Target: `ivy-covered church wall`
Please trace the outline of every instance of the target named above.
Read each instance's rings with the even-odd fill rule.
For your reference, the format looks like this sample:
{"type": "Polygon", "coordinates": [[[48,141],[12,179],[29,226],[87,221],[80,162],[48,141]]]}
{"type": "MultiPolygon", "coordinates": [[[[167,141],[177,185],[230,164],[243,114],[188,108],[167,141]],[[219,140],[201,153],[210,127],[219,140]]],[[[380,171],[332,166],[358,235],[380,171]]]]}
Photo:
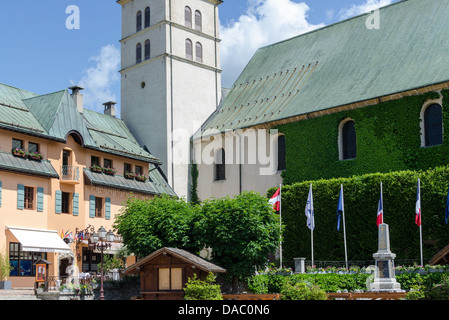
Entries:
{"type": "Polygon", "coordinates": [[[431,168],[449,163],[449,110],[449,90],[443,90],[443,122],[444,132],[443,145],[423,148],[421,142],[420,113],[426,101],[440,98],[439,92],[431,92],[420,95],[406,97],[396,100],[320,117],[278,126],[278,130],[285,135],[286,143],[286,158],[287,168],[283,173],[284,185],[307,180],[326,179],[351,176],[378,172],[382,173],[401,170],[417,170],[431,168]],[[354,119],[357,141],[357,155],[355,159],[339,161],[338,133],[340,122],[348,118],[354,119]]]}

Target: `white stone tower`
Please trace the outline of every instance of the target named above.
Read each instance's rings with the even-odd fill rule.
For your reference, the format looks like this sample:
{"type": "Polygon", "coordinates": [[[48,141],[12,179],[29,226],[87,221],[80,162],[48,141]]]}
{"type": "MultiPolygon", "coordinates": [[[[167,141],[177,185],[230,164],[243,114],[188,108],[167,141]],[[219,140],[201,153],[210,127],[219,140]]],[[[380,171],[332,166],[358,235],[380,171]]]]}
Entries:
{"type": "Polygon", "coordinates": [[[116,1],[122,6],[121,72],[121,117],[133,133],[140,144],[147,147],[149,151],[163,162],[162,168],[171,186],[179,196],[187,196],[189,188],[190,138],[200,127],[203,122],[214,112],[221,98],[221,78],[218,27],[219,29],[218,6],[223,1],[211,0],[120,0],[116,1]]]}

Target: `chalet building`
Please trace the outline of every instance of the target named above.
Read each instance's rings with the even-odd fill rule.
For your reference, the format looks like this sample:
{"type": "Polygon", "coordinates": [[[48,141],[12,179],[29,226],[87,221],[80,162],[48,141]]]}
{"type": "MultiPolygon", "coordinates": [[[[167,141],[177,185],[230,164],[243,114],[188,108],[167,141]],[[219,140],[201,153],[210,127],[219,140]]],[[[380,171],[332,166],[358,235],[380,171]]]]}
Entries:
{"type": "MultiPolygon", "coordinates": [[[[10,278],[13,287],[33,287],[35,279],[35,262],[42,258],[50,262],[49,276],[64,276],[69,264],[76,265],[79,273],[96,272],[100,261],[99,254],[88,249],[87,242],[83,237],[83,230],[97,230],[102,226],[108,230],[112,229],[114,218],[130,195],[145,198],[164,193],[174,195],[173,191],[167,184],[160,170],[160,161],[139,145],[123,121],[114,117],[115,108],[113,102],[105,103],[105,115],[84,108],[81,88],[75,87],[44,95],[40,95],[0,83],[0,231],[0,248],[9,255],[10,262],[13,267],[10,278]]],[[[109,253],[115,253],[122,246],[118,237],[109,253]]]]}

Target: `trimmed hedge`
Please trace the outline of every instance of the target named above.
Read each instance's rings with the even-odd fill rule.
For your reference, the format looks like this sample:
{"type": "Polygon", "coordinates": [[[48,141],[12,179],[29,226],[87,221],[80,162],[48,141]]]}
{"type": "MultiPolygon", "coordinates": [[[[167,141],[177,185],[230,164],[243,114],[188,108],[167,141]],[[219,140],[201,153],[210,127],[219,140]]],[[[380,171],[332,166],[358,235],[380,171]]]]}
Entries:
{"type": "MultiPolygon", "coordinates": [[[[248,278],[248,289],[255,294],[280,293],[282,286],[286,283],[294,284],[299,281],[306,281],[316,285],[328,293],[334,293],[338,291],[348,290],[349,292],[357,290],[367,290],[367,281],[370,281],[370,274],[361,273],[349,274],[341,274],[330,273],[326,274],[297,274],[289,276],[275,275],[259,275],[248,278]]],[[[445,277],[449,276],[449,273],[441,272],[422,274],[416,273],[404,273],[396,276],[396,280],[401,284],[401,290],[409,291],[412,286],[420,285],[429,288],[441,283],[445,277]]]]}
{"type": "MultiPolygon", "coordinates": [[[[449,243],[449,226],[444,222],[446,200],[449,183],[449,167],[445,166],[423,171],[401,171],[382,174],[378,173],[344,178],[302,182],[282,187],[282,219],[285,226],[283,237],[283,250],[284,260],[293,262],[293,258],[302,257],[311,258],[310,230],[306,226],[305,209],[310,183],[313,185],[314,209],[315,213],[314,248],[314,259],[330,261],[335,260],[344,260],[344,243],[342,227],[338,232],[336,214],[340,185],[344,185],[344,199],[348,256],[348,260],[372,260],[373,253],[377,252],[378,230],[376,223],[377,208],[380,195],[380,181],[383,185],[384,222],[389,224],[391,251],[396,254],[396,259],[415,259],[419,262],[419,229],[414,221],[416,200],[417,178],[421,179],[421,189],[423,244],[424,258],[428,260],[449,243]]],[[[268,199],[275,192],[276,188],[271,188],[267,193],[268,199]]]]}

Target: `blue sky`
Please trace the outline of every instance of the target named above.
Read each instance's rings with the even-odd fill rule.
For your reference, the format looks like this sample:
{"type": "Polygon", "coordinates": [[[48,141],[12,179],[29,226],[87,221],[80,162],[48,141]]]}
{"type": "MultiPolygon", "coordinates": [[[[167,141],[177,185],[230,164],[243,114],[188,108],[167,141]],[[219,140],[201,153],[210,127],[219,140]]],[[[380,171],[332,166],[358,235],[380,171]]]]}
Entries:
{"type": "MultiPolygon", "coordinates": [[[[120,68],[121,6],[114,0],[16,0],[3,2],[0,11],[0,27],[2,31],[2,43],[0,51],[0,82],[40,94],[44,94],[62,90],[74,84],[80,84],[86,87],[85,94],[86,108],[101,111],[103,102],[114,100],[120,104],[120,78],[118,72],[120,68]],[[76,5],[80,11],[80,29],[66,29],[66,21],[70,14],[66,13],[66,8],[71,5],[76,5]]],[[[257,48],[309,31],[399,0],[225,0],[220,6],[220,32],[222,51],[223,86],[230,87],[257,48]],[[241,60],[236,60],[234,56],[239,56],[241,60]]]]}

